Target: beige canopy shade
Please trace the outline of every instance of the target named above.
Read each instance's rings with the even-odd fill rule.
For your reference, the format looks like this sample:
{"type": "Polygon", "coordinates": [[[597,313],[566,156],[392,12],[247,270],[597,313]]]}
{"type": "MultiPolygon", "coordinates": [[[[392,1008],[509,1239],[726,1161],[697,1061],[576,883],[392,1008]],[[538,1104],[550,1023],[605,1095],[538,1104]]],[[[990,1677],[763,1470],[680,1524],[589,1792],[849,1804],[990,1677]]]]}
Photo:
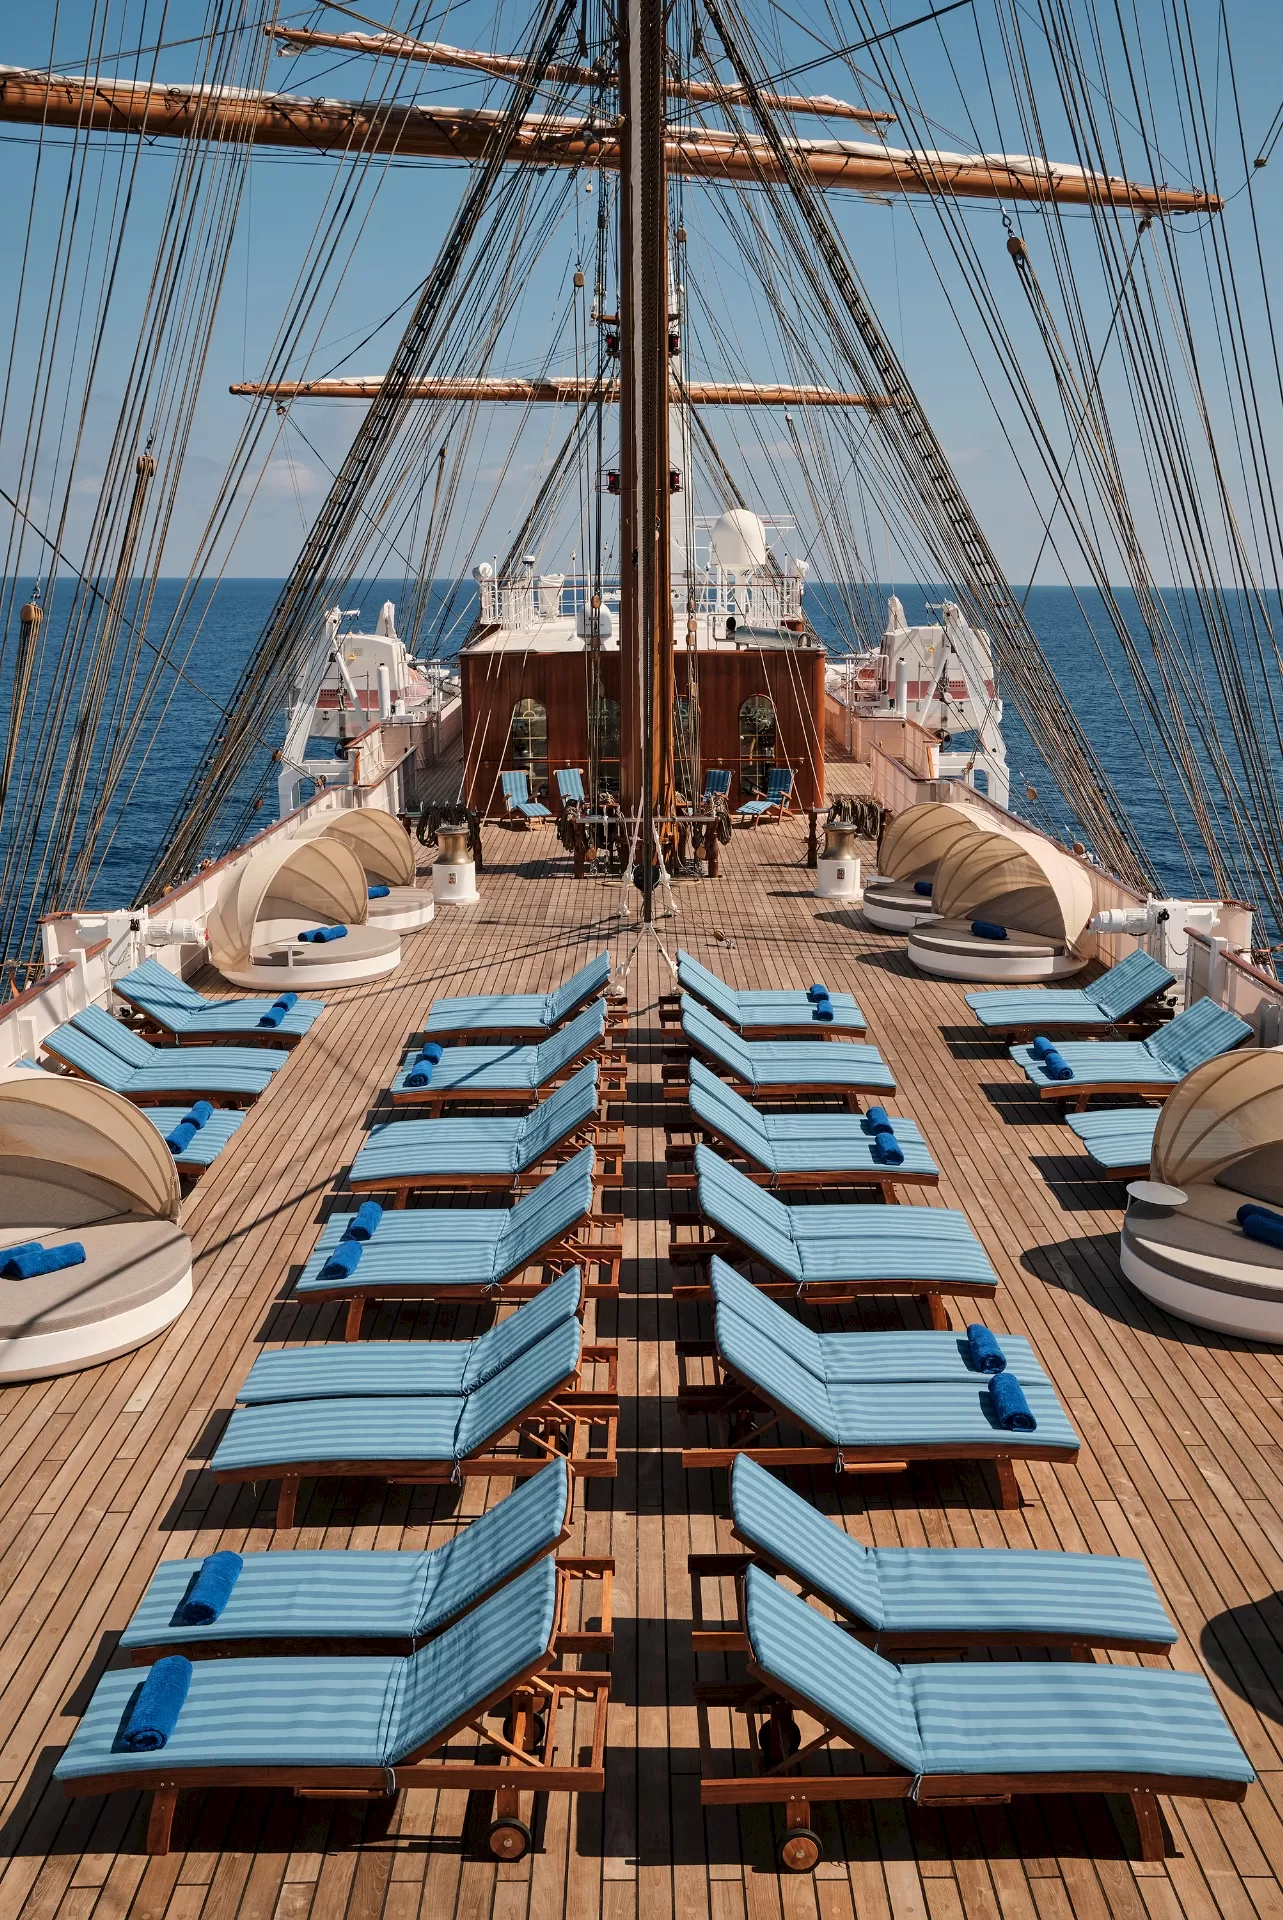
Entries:
{"type": "Polygon", "coordinates": [[[121,1211],[177,1222],[180,1206],[180,1184],[173,1157],[157,1127],[134,1104],[108,1089],[85,1080],[52,1074],[40,1068],[12,1067],[0,1069],[0,1161],[10,1173],[20,1171],[15,1162],[29,1162],[31,1179],[57,1185],[60,1171],[73,1177],[78,1173],[105,1184],[120,1196],[121,1211]]]}
{"type": "Polygon", "coordinates": [[[961,803],[949,802],[923,802],[907,808],[894,819],[883,835],[878,854],[878,873],[886,877],[905,880],[932,879],[943,856],[964,836],[985,831],[978,811],[961,803]]]}
{"type": "Polygon", "coordinates": [[[303,923],[363,925],[368,917],[368,887],[364,868],[353,850],[331,836],[303,839],[274,838],[225,875],[208,926],[210,959],[221,972],[244,967],[251,958],[256,923],[296,912],[303,923]]]}
{"type": "Polygon", "coordinates": [[[410,835],[394,816],[383,809],[370,807],[331,812],[307,823],[297,838],[322,838],[340,843],[354,852],[368,878],[392,886],[414,885],[416,875],[416,863],[410,835]]]}
{"type": "Polygon", "coordinates": [[[1072,945],[1080,937],[1094,909],[1090,876],[1074,859],[1034,833],[985,831],[961,840],[941,859],[935,874],[931,904],[935,913],[947,919],[988,918],[1015,930],[1072,945]]]}
{"type": "Polygon", "coordinates": [[[1158,1118],[1151,1156],[1152,1178],[1179,1187],[1210,1183],[1248,1160],[1269,1154],[1274,1162],[1275,1185],[1283,1174],[1283,1050],[1249,1049],[1214,1059],[1191,1071],[1169,1096],[1158,1118]]]}

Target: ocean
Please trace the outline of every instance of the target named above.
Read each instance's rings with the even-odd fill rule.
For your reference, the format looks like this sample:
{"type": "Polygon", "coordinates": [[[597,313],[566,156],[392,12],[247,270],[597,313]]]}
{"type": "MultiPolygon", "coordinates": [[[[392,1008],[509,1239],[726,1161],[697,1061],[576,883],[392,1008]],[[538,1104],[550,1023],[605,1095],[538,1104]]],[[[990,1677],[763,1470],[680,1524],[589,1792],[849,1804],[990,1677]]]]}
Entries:
{"type": "MultiPolygon", "coordinates": [[[[129,794],[97,869],[87,906],[128,902],[153,857],[194,760],[230,697],[280,588],[277,580],[241,579],[220,583],[184,663],[186,681],[167,674],[121,792],[129,794]]],[[[1111,684],[1070,588],[1034,587],[1026,610],[1070,702],[1100,756],[1165,884],[1174,893],[1205,890],[1191,879],[1168,808],[1143,762],[1127,715],[1111,684]]],[[[1079,831],[1010,703],[1003,719],[1012,774],[1012,808],[1044,828],[1070,839],[1079,831]]],[[[47,625],[46,658],[30,704],[37,713],[53,698],[60,676],[59,656],[70,593],[60,584],[47,625]]],[[[181,582],[160,582],[147,631],[161,634],[178,600],[181,582]]],[[[359,595],[366,627],[371,626],[384,599],[396,600],[403,582],[373,582],[359,595]]],[[[453,608],[441,657],[452,657],[469,625],[473,605],[461,595],[453,608]]],[[[942,597],[939,589],[897,588],[911,623],[932,618],[926,604],[942,597]]],[[[824,638],[834,638],[819,592],[807,593],[808,612],[824,638]]],[[[1101,634],[1109,630],[1094,590],[1079,594],[1101,634]]],[[[0,674],[0,712],[9,708],[11,661],[0,674]]],[[[9,830],[31,836],[30,809],[9,830]]],[[[270,744],[280,740],[283,720],[278,715],[267,732],[270,744]]],[[[263,803],[265,821],[275,806],[274,788],[263,803]]],[[[442,604],[449,588],[441,585],[436,604],[442,604]]]]}

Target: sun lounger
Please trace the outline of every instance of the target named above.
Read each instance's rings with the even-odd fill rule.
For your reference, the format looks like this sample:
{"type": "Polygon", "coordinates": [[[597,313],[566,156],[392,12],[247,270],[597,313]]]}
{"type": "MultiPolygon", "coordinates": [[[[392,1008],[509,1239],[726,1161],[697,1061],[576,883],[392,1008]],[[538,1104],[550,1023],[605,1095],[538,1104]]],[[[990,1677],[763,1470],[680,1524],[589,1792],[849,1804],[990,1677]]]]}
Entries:
{"type": "MultiPolygon", "coordinates": [[[[679,985],[684,993],[695,996],[728,1025],[737,1029],[749,1040],[779,1038],[787,1039],[848,1037],[865,1033],[867,1022],[853,996],[838,991],[829,995],[832,1017],[824,1022],[816,1018],[816,1004],[804,990],[785,989],[742,991],[732,987],[682,949],[677,952],[679,985]]],[[[660,1003],[661,1019],[680,1020],[680,996],[663,996],[660,1003]]]]}
{"type": "Polygon", "coordinates": [[[152,1789],[147,1851],[168,1852],[177,1795],[184,1788],[290,1789],[308,1798],[381,1799],[405,1787],[495,1793],[490,1849],[500,1859],[518,1859],[531,1845],[530,1826],[521,1819],[521,1792],[603,1792],[608,1674],[558,1671],[553,1665],[564,1582],[552,1560],[544,1558],[409,1656],[235,1658],[192,1663],[189,1689],[165,1745],[154,1751],[122,1751],[120,1737],[141,1685],[139,1668],[106,1672],[54,1773],[72,1796],[152,1789]],[[499,1750],[483,1716],[510,1702],[499,1750]],[[461,1758],[461,1737],[471,1728],[480,1737],[461,1758]],[[590,1702],[588,1727],[575,1712],[577,1702],[590,1702]]]}
{"type": "MultiPolygon", "coordinates": [[[[853,1111],[860,1092],[894,1092],[894,1077],[875,1045],[841,1040],[821,1047],[806,1041],[746,1041],[688,995],[681,999],[681,1028],[688,1048],[722,1070],[757,1097],[799,1097],[803,1095],[843,1096],[853,1111]]],[[[671,1098],[686,1098],[688,1066],[675,1062],[665,1066],[665,1094],[671,1098]]]]}
{"type": "Polygon", "coordinates": [[[617,1292],[623,1238],[619,1222],[592,1217],[594,1149],[582,1150],[510,1208],[440,1208],[385,1211],[372,1237],[362,1244],[357,1263],[345,1272],[333,1261],[341,1244],[351,1246],[347,1230],[355,1215],[345,1211],[330,1215],[295,1286],[299,1302],[348,1301],[347,1339],[358,1339],[366,1300],[461,1301],[527,1297],[541,1290],[539,1278],[518,1284],[518,1277],[537,1261],[545,1268],[582,1263],[599,1271],[589,1290],[593,1295],[617,1292]]]}
{"type": "Polygon", "coordinates": [[[506,812],[520,816],[528,826],[539,820],[552,819],[549,809],[531,797],[528,773],[522,769],[502,772],[501,778],[506,812]]]}
{"type": "Polygon", "coordinates": [[[622,1135],[599,1124],[598,1063],[591,1061],[524,1115],[389,1121],[373,1128],[350,1168],[349,1184],[355,1191],[405,1194],[432,1188],[512,1189],[524,1181],[529,1185],[538,1169],[550,1170],[550,1156],[566,1157],[570,1143],[596,1145],[599,1162],[593,1172],[601,1184],[622,1184],[622,1135]]]}
{"type": "Polygon", "coordinates": [[[550,1331],[580,1314],[584,1300],[581,1269],[574,1267],[473,1340],[402,1340],[293,1346],[261,1353],[235,1396],[242,1405],[261,1405],[275,1402],[390,1395],[465,1398],[499,1376],[550,1331]]]}
{"type": "Polygon", "coordinates": [[[694,1146],[702,1129],[715,1139],[722,1150],[743,1161],[749,1178],[773,1188],[811,1188],[835,1184],[879,1187],[888,1200],[898,1185],[938,1185],[939,1170],[920,1131],[912,1121],[897,1115],[891,1121],[902,1159],[899,1165],[888,1164],[866,1119],[856,1115],[830,1113],[762,1113],[696,1059],[690,1063],[689,1104],[696,1128],[668,1128],[669,1186],[695,1187],[694,1146]]]}
{"type": "Polygon", "coordinates": [[[1020,1066],[1042,1100],[1073,1100],[1082,1111],[1093,1094],[1124,1093],[1161,1100],[1195,1067],[1226,1052],[1252,1036],[1252,1028],[1238,1016],[1203,997],[1145,1041],[1101,1042],[1067,1042],[1057,1050],[1071,1070],[1070,1077],[1056,1078],[1028,1046],[1011,1048],[1011,1058],[1020,1066]]]}
{"type": "Polygon", "coordinates": [[[1175,984],[1175,975],[1139,948],[1084,989],[1010,989],[966,994],[965,1000],[985,1029],[1010,1035],[1014,1039],[1024,1034],[1086,1032],[1133,1023],[1147,1003],[1175,984]]]}
{"type": "Polygon", "coordinates": [[[302,1037],[324,1010],[324,1001],[297,999],[274,1027],[259,1024],[275,1004],[270,997],[219,1000],[207,998],[151,957],[112,983],[112,991],[145,1019],[148,1034],[182,1044],[235,1038],[257,1045],[290,1046],[302,1037]]]}
{"type": "Polygon", "coordinates": [[[675,1219],[670,1244],[670,1261],[683,1263],[728,1254],[759,1260],[781,1277],[763,1290],[792,1295],[800,1290],[829,1303],[870,1294],[909,1293],[929,1298],[934,1325],[947,1329],[942,1294],[991,1299],[1000,1282],[986,1254],[961,1211],[932,1207],[906,1207],[856,1203],[792,1205],[762,1188],[703,1144],[695,1149],[698,1201],[703,1224],[693,1230],[675,1219]]]}
{"type": "Polygon", "coordinates": [[[1121,1109],[1109,1109],[1066,1116],[1068,1125],[1082,1142],[1090,1156],[1110,1176],[1117,1179],[1140,1177],[1148,1172],[1155,1129],[1159,1118],[1159,1110],[1146,1107],[1121,1109]]]}
{"type": "MultiPolygon", "coordinates": [[[[246,1116],[242,1111],[216,1110],[194,1134],[190,1142],[174,1155],[175,1165],[182,1174],[196,1179],[207,1170],[240,1128],[246,1116]]],[[[190,1110],[189,1106],[142,1107],[145,1117],[166,1137],[176,1129],[190,1110]]]]}
{"type": "Polygon", "coordinates": [[[718,798],[724,799],[729,795],[732,775],[731,770],[714,768],[706,772],[701,805],[706,809],[718,798]]]}
{"type": "Polygon", "coordinates": [[[555,777],[560,801],[563,807],[568,803],[585,803],[587,798],[582,768],[563,768],[556,770],[555,777]]]}
{"type": "Polygon", "coordinates": [[[1240,1802],[1255,1776],[1202,1674],[1076,1662],[930,1662],[897,1668],[754,1566],[744,1575],[749,1680],[697,1686],[704,1762],[700,1801],[707,1806],[776,1802],[788,1808],[778,1856],[784,1870],[809,1872],[821,1856],[821,1844],[811,1825],[811,1803],[903,1798],[934,1808],[1005,1804],[1016,1794],[1127,1793],[1133,1800],[1144,1858],[1161,1860],[1165,1847],[1156,1794],[1240,1802]],[[750,1739],[717,1750],[711,1740],[710,1707],[748,1714],[750,1739]],[[823,1752],[822,1772],[810,1764],[816,1750],[823,1752]]]}
{"type": "Polygon", "coordinates": [[[476,1036],[490,1040],[501,1035],[511,1039],[544,1039],[609,984],[610,954],[603,951],[553,992],[533,994],[499,994],[447,997],[434,1001],[424,1025],[424,1039],[437,1041],[460,1040],[476,1036]]]}
{"type": "MultiPolygon", "coordinates": [[[[349,1653],[408,1653],[439,1634],[539,1560],[556,1553],[570,1533],[574,1480],[564,1460],[555,1460],[438,1547],[420,1552],[346,1549],[284,1553],[246,1552],[223,1608],[213,1620],[188,1621],[183,1613],[205,1561],[201,1558],[161,1562],[119,1643],[136,1665],[179,1651],[190,1659],[266,1654],[349,1653]]],[[[563,1556],[558,1569],[576,1579],[602,1581],[599,1629],[557,1628],[556,1653],[610,1651],[612,1560],[563,1556]]]]}
{"type": "Polygon", "coordinates": [[[605,1001],[600,999],[586,1006],[575,1018],[539,1044],[448,1046],[432,1069],[428,1083],[420,1088],[410,1084],[420,1049],[409,1051],[394,1079],[390,1095],[394,1105],[422,1105],[439,1113],[445,1104],[463,1101],[518,1105],[534,1101],[540,1093],[577,1068],[589,1055],[602,1052],[606,1028],[605,1001]]]}
{"type": "MultiPolygon", "coordinates": [[[[972,1375],[940,1348],[931,1379],[908,1380],[892,1362],[897,1377],[871,1381],[840,1377],[863,1370],[856,1349],[824,1349],[823,1376],[798,1357],[797,1322],[783,1308],[760,1296],[751,1315],[739,1298],[719,1300],[716,1311],[715,1378],[710,1385],[682,1390],[683,1405],[734,1422],[735,1444],[685,1449],[682,1462],[688,1469],[730,1466],[738,1451],[777,1465],[831,1465],[843,1471],[901,1471],[917,1461],[944,1460],[993,1461],[1004,1508],[1021,1503],[1013,1465],[1014,1460],[1073,1461],[1080,1444],[1049,1381],[1021,1363],[1018,1380],[1036,1424],[1032,1431],[1009,1430],[1001,1424],[990,1376],[972,1375]],[[811,1437],[802,1445],[781,1444],[773,1429],[787,1416],[811,1437]],[[747,1431],[753,1411],[767,1413],[759,1428],[747,1431]]],[[[680,1350],[683,1357],[706,1350],[686,1342],[680,1350]]]]}
{"type": "Polygon", "coordinates": [[[215,1103],[245,1105],[262,1094],[289,1055],[264,1049],[156,1048],[92,1006],[55,1030],[40,1043],[45,1052],[76,1074],[105,1086],[140,1105],[206,1098],[215,1103]]]}
{"type": "Polygon", "coordinates": [[[866,1547],[752,1459],[741,1454],[730,1472],[733,1535],[748,1551],[739,1555],[695,1554],[689,1558],[693,1603],[692,1645],[695,1651],[746,1651],[748,1645],[743,1613],[743,1575],[751,1562],[780,1573],[833,1608],[858,1637],[875,1641],[878,1651],[1023,1645],[1163,1652],[1179,1638],[1142,1561],[1116,1556],[1014,1548],[866,1547]],[[711,1622],[703,1608],[704,1580],[734,1580],[739,1618],[711,1622]]]}
{"type": "Polygon", "coordinates": [[[793,784],[793,770],[788,767],[777,767],[769,770],[767,787],[764,792],[758,790],[757,796],[742,805],[736,812],[736,817],[750,820],[755,827],[764,816],[773,812],[779,820],[789,808],[793,784]]]}
{"type": "Polygon", "coordinates": [[[381,1395],[272,1403],[240,1408],[232,1414],[210,1464],[219,1482],[280,1481],[277,1527],[292,1527],[299,1482],[303,1477],[370,1478],[394,1484],[442,1484],[466,1476],[524,1477],[542,1467],[550,1453],[562,1453],[576,1473],[614,1478],[617,1401],[612,1386],[596,1392],[579,1387],[583,1362],[613,1366],[614,1349],[584,1348],[579,1322],[573,1317],[558,1324],[502,1372],[467,1395],[402,1396],[381,1395]]]}

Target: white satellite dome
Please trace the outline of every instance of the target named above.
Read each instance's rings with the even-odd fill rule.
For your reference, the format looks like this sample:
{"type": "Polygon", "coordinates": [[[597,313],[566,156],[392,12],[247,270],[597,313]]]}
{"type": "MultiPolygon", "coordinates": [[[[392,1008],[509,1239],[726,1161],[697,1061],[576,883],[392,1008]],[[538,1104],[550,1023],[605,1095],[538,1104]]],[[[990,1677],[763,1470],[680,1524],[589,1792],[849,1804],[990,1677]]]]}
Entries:
{"type": "Polygon", "coordinates": [[[710,534],[710,550],[715,563],[727,571],[738,574],[765,565],[767,556],[766,532],[761,519],[749,509],[734,509],[723,514],[715,523],[710,534]]]}

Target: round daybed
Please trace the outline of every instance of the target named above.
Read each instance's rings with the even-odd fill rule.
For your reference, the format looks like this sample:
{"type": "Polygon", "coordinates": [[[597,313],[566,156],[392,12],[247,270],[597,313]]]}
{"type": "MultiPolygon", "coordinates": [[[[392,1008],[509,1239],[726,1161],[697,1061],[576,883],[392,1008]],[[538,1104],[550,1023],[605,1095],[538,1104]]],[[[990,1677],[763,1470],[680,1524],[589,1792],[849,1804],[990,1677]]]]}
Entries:
{"type": "Polygon", "coordinates": [[[866,920],[874,926],[887,931],[908,931],[936,912],[930,892],[920,891],[917,883],[930,887],[942,856],[961,839],[982,829],[976,810],[958,802],[924,802],[910,807],[896,817],[884,833],[878,853],[878,873],[865,879],[862,910],[866,920]]]}
{"type": "Polygon", "coordinates": [[[1154,1135],[1150,1182],[1138,1183],[1141,1193],[1168,1190],[1175,1205],[1131,1198],[1121,1236],[1121,1270],[1138,1291],[1176,1317],[1225,1333],[1283,1346],[1283,1250],[1248,1237],[1235,1216],[1247,1200],[1274,1210],[1283,1209],[1283,1051],[1250,1049],[1214,1059],[1188,1074],[1163,1105],[1154,1135]]]}
{"type": "Polygon", "coordinates": [[[271,840],[226,874],[208,924],[210,960],[231,983],[279,992],[287,988],[307,995],[318,989],[363,983],[392,971],[400,961],[400,939],[396,933],[368,924],[368,885],[361,862],[348,847],[328,837],[271,840]],[[300,931],[338,924],[347,927],[346,935],[325,944],[300,941],[300,931]]]}
{"type": "Polygon", "coordinates": [[[323,838],[340,843],[352,851],[362,866],[369,887],[386,887],[387,893],[368,899],[368,925],[381,931],[406,932],[426,926],[434,917],[433,891],[416,886],[416,865],[411,836],[393,815],[377,807],[351,809],[325,814],[307,824],[298,838],[323,838]]]}
{"type": "Polygon", "coordinates": [[[85,1260],[50,1273],[15,1280],[0,1275],[0,1382],[34,1379],[82,1369],[142,1346],[171,1324],[192,1298],[191,1243],[177,1225],[181,1192],[172,1154],[156,1127],[129,1101],[101,1086],[34,1068],[0,1068],[0,1264],[7,1249],[36,1240],[49,1250],[79,1241],[85,1260]]]}
{"type": "Polygon", "coordinates": [[[988,830],[959,839],[940,859],[933,885],[932,905],[937,916],[916,926],[909,935],[908,957],[923,972],[967,981],[996,984],[1059,979],[1079,972],[1088,959],[1075,949],[1094,908],[1088,872],[1075,860],[1035,834],[988,830]],[[1004,938],[986,938],[972,931],[977,921],[1005,929],[1004,938]]]}

